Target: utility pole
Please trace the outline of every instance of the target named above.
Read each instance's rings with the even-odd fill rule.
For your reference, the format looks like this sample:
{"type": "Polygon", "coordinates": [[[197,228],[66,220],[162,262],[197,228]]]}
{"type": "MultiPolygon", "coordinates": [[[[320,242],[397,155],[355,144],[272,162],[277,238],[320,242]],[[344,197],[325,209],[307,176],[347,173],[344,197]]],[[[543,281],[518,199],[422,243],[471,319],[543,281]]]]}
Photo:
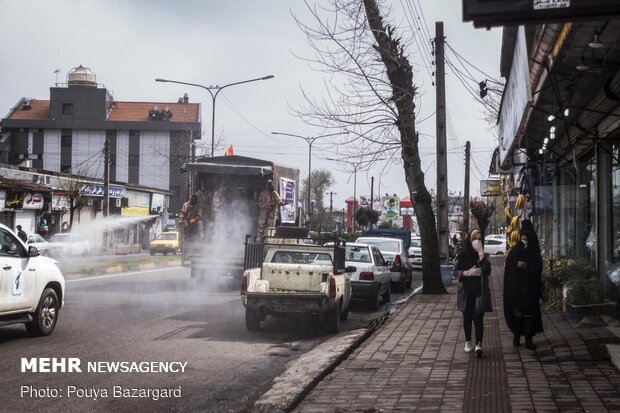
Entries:
{"type": "Polygon", "coordinates": [[[444,33],[443,26],[443,22],[436,22],[436,36],[435,40],[436,62],[436,106],[437,164],[437,226],[439,249],[439,255],[440,265],[447,265],[448,255],[448,235],[447,180],[447,162],[446,139],[446,112],[445,89],[444,33]]]}
{"type": "Polygon", "coordinates": [[[330,215],[329,213],[330,225],[330,230],[334,229],[333,228],[333,195],[336,195],[337,193],[331,191],[326,193],[327,194],[329,194],[330,198],[330,205],[329,209],[330,215]]]}
{"type": "MultiPolygon", "coordinates": [[[[370,207],[371,211],[374,211],[374,177],[375,176],[371,177],[371,185],[370,202],[370,207]]],[[[370,225],[370,228],[372,228],[372,222],[370,225]]]]}
{"type": "Polygon", "coordinates": [[[463,232],[468,233],[469,231],[469,220],[470,198],[470,141],[467,141],[465,147],[465,171],[464,194],[463,222],[463,232]]]}
{"type": "Polygon", "coordinates": [[[109,198],[110,170],[109,165],[110,167],[110,141],[106,138],[104,145],[104,183],[103,208],[103,214],[106,218],[109,214],[109,198]]]}

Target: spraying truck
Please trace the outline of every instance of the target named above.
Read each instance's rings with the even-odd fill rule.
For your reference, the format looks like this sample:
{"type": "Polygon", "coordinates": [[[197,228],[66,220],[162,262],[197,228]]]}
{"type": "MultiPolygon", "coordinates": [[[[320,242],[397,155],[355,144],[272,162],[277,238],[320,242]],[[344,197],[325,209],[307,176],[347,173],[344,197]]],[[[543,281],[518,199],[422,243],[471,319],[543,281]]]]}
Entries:
{"type": "Polygon", "coordinates": [[[200,157],[194,162],[185,164],[181,170],[190,174],[191,184],[191,196],[179,215],[179,224],[182,241],[182,265],[191,268],[191,278],[201,279],[225,276],[232,276],[240,279],[244,270],[244,246],[247,235],[262,235],[256,233],[259,222],[259,195],[267,186],[267,182],[271,181],[282,199],[281,205],[277,205],[277,218],[276,225],[293,228],[299,224],[299,213],[297,206],[299,187],[299,169],[277,165],[270,161],[235,155],[216,157],[200,157]]]}

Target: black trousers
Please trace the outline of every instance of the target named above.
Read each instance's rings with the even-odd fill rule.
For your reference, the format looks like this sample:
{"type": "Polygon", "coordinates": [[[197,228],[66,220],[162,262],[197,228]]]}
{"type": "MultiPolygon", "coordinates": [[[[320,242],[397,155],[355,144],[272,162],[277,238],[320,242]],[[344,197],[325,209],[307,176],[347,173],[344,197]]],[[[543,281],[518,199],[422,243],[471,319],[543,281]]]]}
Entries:
{"type": "Polygon", "coordinates": [[[467,303],[465,311],[463,313],[463,325],[465,336],[466,341],[471,341],[472,325],[472,321],[475,329],[475,335],[476,343],[481,343],[483,338],[484,329],[483,322],[484,313],[477,313],[475,306],[475,296],[467,296],[467,303]]]}

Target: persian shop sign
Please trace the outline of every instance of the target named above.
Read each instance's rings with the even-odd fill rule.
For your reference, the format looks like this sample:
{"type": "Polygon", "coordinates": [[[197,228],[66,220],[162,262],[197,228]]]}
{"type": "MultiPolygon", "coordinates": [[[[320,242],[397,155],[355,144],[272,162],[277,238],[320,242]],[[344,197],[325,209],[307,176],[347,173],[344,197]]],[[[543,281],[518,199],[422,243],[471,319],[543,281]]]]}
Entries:
{"type": "Polygon", "coordinates": [[[11,190],[7,190],[5,191],[1,191],[0,198],[0,208],[8,210],[18,210],[22,209],[31,210],[39,210],[43,208],[44,202],[43,195],[38,192],[22,192],[11,190]]]}
{"type": "MultiPolygon", "coordinates": [[[[96,184],[85,184],[80,186],[80,191],[83,195],[87,196],[96,197],[104,197],[104,192],[105,186],[96,184]]],[[[109,186],[109,198],[124,198],[124,187],[109,186]]]]}

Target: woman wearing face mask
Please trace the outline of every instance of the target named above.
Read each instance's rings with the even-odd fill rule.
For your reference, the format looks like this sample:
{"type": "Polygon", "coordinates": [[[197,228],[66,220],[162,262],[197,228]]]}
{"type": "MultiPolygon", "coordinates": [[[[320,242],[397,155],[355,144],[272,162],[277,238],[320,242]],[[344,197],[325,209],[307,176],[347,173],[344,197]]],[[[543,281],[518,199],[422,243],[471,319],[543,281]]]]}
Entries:
{"type": "Polygon", "coordinates": [[[537,333],[543,332],[543,327],[539,302],[541,295],[541,284],[542,262],[538,240],[532,224],[528,219],[521,223],[520,242],[510,250],[506,259],[504,275],[504,313],[507,325],[513,334],[513,345],[517,347],[520,345],[520,337],[525,335],[525,347],[534,351],[536,347],[531,338],[537,333]]]}
{"type": "Polygon", "coordinates": [[[472,343],[472,321],[474,325],[476,345],[475,344],[475,354],[482,358],[483,322],[484,313],[492,311],[491,297],[488,278],[491,271],[491,267],[488,255],[484,253],[481,233],[477,230],[473,230],[467,240],[464,247],[457,257],[454,264],[453,276],[458,279],[457,288],[457,309],[463,313],[463,325],[466,343],[464,351],[469,353],[474,350],[472,343]],[[475,305],[478,300],[480,305],[475,305]]]}

